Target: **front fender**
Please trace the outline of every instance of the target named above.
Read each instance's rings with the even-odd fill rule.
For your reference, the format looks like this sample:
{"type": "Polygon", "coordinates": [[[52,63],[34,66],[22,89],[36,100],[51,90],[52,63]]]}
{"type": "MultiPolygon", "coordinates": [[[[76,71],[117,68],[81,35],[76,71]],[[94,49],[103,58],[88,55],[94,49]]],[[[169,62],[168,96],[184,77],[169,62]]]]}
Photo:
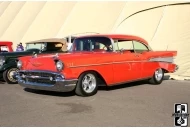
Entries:
{"type": "Polygon", "coordinates": [[[80,75],[84,72],[89,71],[94,71],[96,72],[105,80],[106,84],[113,84],[114,79],[112,78],[114,78],[113,75],[113,65],[111,64],[107,64],[109,65],[99,65],[95,66],[91,65],[92,66],[79,67],[75,67],[65,68],[65,70],[61,73],[66,77],[64,78],[70,79],[74,78],[78,79],[80,75]]]}
{"type": "Polygon", "coordinates": [[[4,71],[10,68],[17,68],[17,64],[15,59],[7,62],[5,62],[5,63],[0,69],[0,71],[4,71]]]}

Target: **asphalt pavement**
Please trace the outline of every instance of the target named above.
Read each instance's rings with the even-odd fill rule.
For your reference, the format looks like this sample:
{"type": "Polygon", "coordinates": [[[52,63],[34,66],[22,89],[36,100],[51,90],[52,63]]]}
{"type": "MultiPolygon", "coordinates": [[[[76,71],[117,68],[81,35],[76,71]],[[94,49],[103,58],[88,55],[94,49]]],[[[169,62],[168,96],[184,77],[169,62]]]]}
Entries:
{"type": "Polygon", "coordinates": [[[0,126],[69,126],[136,126],[174,126],[174,117],[171,116],[174,111],[174,103],[186,103],[190,104],[190,81],[184,81],[166,80],[160,85],[151,85],[144,82],[139,82],[126,84],[112,87],[112,89],[105,89],[104,87],[100,88],[97,94],[93,96],[89,97],[80,97],[71,92],[67,93],[52,92],[42,91],[37,91],[29,89],[25,89],[18,85],[9,85],[3,82],[0,82],[0,126]]]}

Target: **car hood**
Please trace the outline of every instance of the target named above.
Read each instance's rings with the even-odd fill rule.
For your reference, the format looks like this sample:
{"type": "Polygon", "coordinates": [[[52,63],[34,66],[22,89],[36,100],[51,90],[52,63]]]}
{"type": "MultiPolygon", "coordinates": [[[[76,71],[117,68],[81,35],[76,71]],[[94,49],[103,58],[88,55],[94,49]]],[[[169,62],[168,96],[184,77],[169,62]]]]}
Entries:
{"type": "Polygon", "coordinates": [[[10,57],[14,57],[21,56],[28,54],[28,52],[24,51],[22,52],[8,52],[0,53],[0,56],[10,57]]]}

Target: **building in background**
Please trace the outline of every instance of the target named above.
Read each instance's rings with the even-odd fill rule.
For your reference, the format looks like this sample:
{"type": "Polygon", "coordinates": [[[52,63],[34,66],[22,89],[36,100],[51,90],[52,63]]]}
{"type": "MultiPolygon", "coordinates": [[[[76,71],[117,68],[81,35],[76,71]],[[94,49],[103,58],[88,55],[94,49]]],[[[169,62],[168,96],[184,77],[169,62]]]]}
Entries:
{"type": "Polygon", "coordinates": [[[22,42],[23,43],[35,40],[56,37],[63,37],[75,33],[91,32],[106,33],[121,33],[137,35],[146,39],[154,50],[178,50],[178,55],[174,61],[179,65],[179,70],[172,77],[179,79],[184,79],[190,76],[190,50],[189,52],[190,44],[190,16],[189,18],[190,10],[190,3],[180,1],[178,2],[129,2],[125,1],[119,2],[73,2],[51,2],[53,1],[26,2],[22,1],[18,2],[9,2],[11,1],[4,2],[0,1],[0,39],[12,41],[14,44],[14,51],[16,47],[16,43],[22,42]]]}

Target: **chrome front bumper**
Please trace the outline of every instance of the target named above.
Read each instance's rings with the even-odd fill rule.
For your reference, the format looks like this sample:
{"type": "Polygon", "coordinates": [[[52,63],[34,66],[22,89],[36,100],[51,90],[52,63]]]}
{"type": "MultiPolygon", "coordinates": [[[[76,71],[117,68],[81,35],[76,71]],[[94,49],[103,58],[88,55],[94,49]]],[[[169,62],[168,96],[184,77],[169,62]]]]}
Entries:
{"type": "Polygon", "coordinates": [[[40,90],[54,91],[63,92],[68,92],[74,90],[78,79],[70,79],[66,80],[62,74],[48,71],[19,71],[19,72],[15,74],[15,77],[18,82],[18,84],[24,87],[24,88],[28,88],[40,90]]]}

